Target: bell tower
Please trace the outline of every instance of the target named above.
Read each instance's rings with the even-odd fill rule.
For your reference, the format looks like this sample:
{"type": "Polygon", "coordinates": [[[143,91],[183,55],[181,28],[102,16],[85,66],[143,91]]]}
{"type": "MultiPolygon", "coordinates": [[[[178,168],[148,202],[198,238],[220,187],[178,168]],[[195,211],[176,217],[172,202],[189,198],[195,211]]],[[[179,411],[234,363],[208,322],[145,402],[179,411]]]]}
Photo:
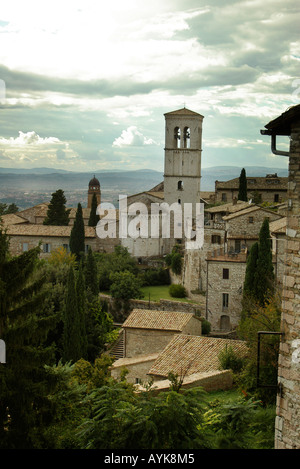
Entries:
{"type": "Polygon", "coordinates": [[[93,194],[96,194],[97,203],[97,207],[101,202],[101,196],[100,183],[98,179],[95,176],[90,180],[88,188],[88,208],[91,208],[93,196],[93,194]]]}
{"type": "Polygon", "coordinates": [[[202,128],[203,116],[184,107],[184,108],[164,114],[165,118],[165,150],[164,173],[164,201],[170,205],[175,202],[182,204],[187,203],[200,203],[201,158],[202,150],[202,128]]]}

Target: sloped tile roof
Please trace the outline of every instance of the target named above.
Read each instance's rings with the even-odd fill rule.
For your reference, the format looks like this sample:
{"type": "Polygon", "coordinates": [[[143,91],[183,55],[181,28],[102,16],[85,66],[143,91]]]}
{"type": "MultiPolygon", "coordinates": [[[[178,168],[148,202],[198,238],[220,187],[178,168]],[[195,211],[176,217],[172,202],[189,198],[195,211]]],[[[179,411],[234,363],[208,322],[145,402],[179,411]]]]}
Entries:
{"type": "MultiPolygon", "coordinates": [[[[49,237],[70,237],[72,226],[54,226],[50,225],[30,224],[20,224],[12,225],[8,226],[7,234],[11,236],[19,236],[24,235],[28,236],[49,237]]],[[[96,236],[95,228],[85,226],[85,238],[95,238],[96,236]]]]}
{"type": "Polygon", "coordinates": [[[237,340],[216,338],[201,336],[195,336],[180,334],[175,336],[161,353],[147,374],[159,376],[167,377],[169,372],[177,373],[179,376],[184,373],[189,374],[200,373],[219,370],[219,361],[218,357],[220,352],[227,346],[232,347],[235,352],[245,355],[248,349],[244,341],[237,340]]]}
{"type": "Polygon", "coordinates": [[[124,322],[122,327],[127,328],[156,329],[163,330],[182,331],[191,319],[196,319],[191,313],[179,312],[159,311],[136,309],[134,309],[129,316],[124,322]]]}
{"type": "Polygon", "coordinates": [[[232,213],[242,210],[249,207],[250,206],[249,202],[245,202],[241,201],[238,200],[236,204],[232,203],[232,202],[212,207],[205,210],[206,212],[213,213],[225,212],[232,213]]]}
{"type": "Polygon", "coordinates": [[[251,205],[244,209],[234,213],[228,214],[230,215],[223,216],[223,220],[227,221],[228,220],[241,216],[249,214],[253,212],[260,211],[266,212],[266,214],[271,214],[274,216],[278,216],[276,217],[281,218],[282,216],[276,212],[263,208],[259,206],[253,205],[251,205]]]}
{"type": "Polygon", "coordinates": [[[286,233],[287,221],[287,217],[284,217],[277,220],[270,222],[269,226],[270,232],[271,233],[286,233]]]}
{"type": "MultiPolygon", "coordinates": [[[[248,192],[255,190],[270,190],[274,191],[281,190],[287,190],[288,177],[276,177],[272,178],[262,177],[258,177],[247,177],[247,188],[248,192]],[[256,182],[251,183],[251,180],[256,182]]],[[[216,187],[218,190],[223,189],[239,189],[239,177],[226,181],[216,181],[216,187]]]]}
{"type": "MultiPolygon", "coordinates": [[[[27,223],[28,223],[28,220],[16,214],[6,214],[1,217],[3,225],[6,227],[12,225],[27,223]]],[[[1,219],[0,221],[1,223],[1,219]]]]}

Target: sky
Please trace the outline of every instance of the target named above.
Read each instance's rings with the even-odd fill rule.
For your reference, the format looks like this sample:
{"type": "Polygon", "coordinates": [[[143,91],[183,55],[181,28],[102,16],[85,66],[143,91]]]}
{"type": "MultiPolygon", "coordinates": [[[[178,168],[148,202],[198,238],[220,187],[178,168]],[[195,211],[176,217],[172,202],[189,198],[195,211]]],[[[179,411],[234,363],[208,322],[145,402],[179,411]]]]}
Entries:
{"type": "MultiPolygon", "coordinates": [[[[203,140],[202,167],[223,166],[263,166],[286,169],[288,158],[272,155],[269,138],[260,134],[265,125],[292,106],[300,103],[300,4],[295,0],[244,0],[109,0],[26,0],[2,2],[0,13],[0,167],[11,168],[45,167],[75,171],[90,171],[148,169],[163,171],[164,151],[165,113],[185,107],[203,115],[203,140]]],[[[284,138],[279,146],[286,151],[290,143],[284,138]]]]}

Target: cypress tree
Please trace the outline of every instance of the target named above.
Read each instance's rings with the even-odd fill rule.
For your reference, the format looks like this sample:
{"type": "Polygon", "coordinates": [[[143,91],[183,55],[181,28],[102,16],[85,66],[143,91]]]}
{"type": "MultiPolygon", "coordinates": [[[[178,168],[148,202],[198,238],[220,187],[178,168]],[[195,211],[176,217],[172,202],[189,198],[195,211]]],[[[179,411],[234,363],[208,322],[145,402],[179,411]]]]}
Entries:
{"type": "Polygon", "coordinates": [[[76,287],[77,300],[78,312],[79,325],[80,345],[80,352],[81,358],[87,359],[87,349],[88,343],[87,343],[86,320],[86,307],[87,303],[85,289],[85,280],[82,267],[82,263],[80,263],[79,268],[76,287]]]}
{"type": "Polygon", "coordinates": [[[88,225],[91,226],[95,227],[97,224],[100,218],[99,215],[98,216],[96,212],[97,208],[97,198],[95,193],[94,193],[92,198],[91,209],[89,218],[88,225]]]}
{"type": "Polygon", "coordinates": [[[75,272],[72,265],[69,270],[67,286],[67,290],[64,313],[63,347],[63,359],[66,363],[70,361],[75,362],[81,358],[80,324],[78,310],[78,298],[76,290],[75,272]]]}
{"type": "Polygon", "coordinates": [[[47,397],[50,392],[50,380],[44,365],[52,365],[54,361],[54,347],[45,345],[48,332],[56,325],[57,319],[56,315],[44,315],[41,306],[45,299],[44,278],[35,274],[40,248],[32,249],[16,257],[11,258],[8,253],[9,241],[5,233],[0,228],[0,336],[6,343],[6,365],[0,365],[0,447],[10,449],[34,448],[37,444],[38,430],[43,424],[45,414],[49,416],[50,404],[47,397]]]}
{"type": "Polygon", "coordinates": [[[82,211],[82,207],[79,202],[78,205],[75,219],[74,224],[71,231],[70,240],[70,249],[72,253],[76,255],[77,261],[84,254],[85,246],[85,233],[83,217],[82,211]]]}
{"type": "Polygon", "coordinates": [[[249,255],[247,259],[245,277],[243,289],[243,303],[244,309],[248,309],[248,302],[256,296],[255,275],[256,270],[257,266],[258,254],[258,248],[259,250],[258,241],[252,245],[250,250],[249,255]]]}
{"type": "Polygon", "coordinates": [[[274,270],[272,260],[272,246],[270,233],[269,228],[269,222],[266,217],[259,232],[259,243],[257,264],[257,268],[255,273],[256,295],[258,302],[262,305],[271,297],[274,292],[274,270]]]}
{"type": "Polygon", "coordinates": [[[248,199],[247,194],[247,183],[246,172],[244,168],[241,171],[239,179],[239,185],[238,200],[245,201],[249,200],[248,199]]]}
{"type": "Polygon", "coordinates": [[[272,262],[272,246],[270,237],[269,224],[268,219],[265,219],[260,230],[259,237],[259,242],[255,243],[251,248],[247,262],[244,285],[243,297],[244,303],[248,300],[256,301],[263,306],[268,298],[269,300],[274,292],[274,270],[272,262]]]}
{"type": "Polygon", "coordinates": [[[67,210],[65,205],[66,203],[66,199],[64,195],[64,191],[60,189],[53,193],[52,194],[52,198],[48,207],[47,216],[43,223],[43,224],[48,225],[63,226],[67,226],[69,223],[69,217],[70,209],[67,210]]]}
{"type": "Polygon", "coordinates": [[[90,291],[93,295],[97,295],[99,292],[98,276],[96,260],[92,251],[91,248],[89,248],[86,261],[85,277],[86,281],[86,286],[90,291]]]}

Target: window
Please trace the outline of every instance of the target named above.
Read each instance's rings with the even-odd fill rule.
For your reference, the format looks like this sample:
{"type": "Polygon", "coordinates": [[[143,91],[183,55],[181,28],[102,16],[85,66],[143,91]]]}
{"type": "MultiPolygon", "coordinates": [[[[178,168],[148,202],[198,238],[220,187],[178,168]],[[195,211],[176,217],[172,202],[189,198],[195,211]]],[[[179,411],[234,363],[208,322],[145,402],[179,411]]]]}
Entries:
{"type": "Polygon", "coordinates": [[[68,252],[70,252],[70,249],[69,244],[63,244],[63,248],[68,252]]]}
{"type": "Polygon", "coordinates": [[[180,148],[180,128],[178,127],[177,126],[174,130],[174,148],[180,148]]]}
{"type": "Polygon", "coordinates": [[[184,129],[184,148],[190,148],[190,128],[186,127],[184,129]]]}
{"type": "Polygon", "coordinates": [[[248,221],[251,225],[252,223],[253,225],[254,219],[253,217],[249,217],[248,221]]]}
{"type": "Polygon", "coordinates": [[[241,241],[239,240],[235,240],[235,251],[236,253],[240,253],[241,249],[241,241]]]}
{"type": "Polygon", "coordinates": [[[51,251],[51,245],[47,243],[43,244],[43,252],[46,253],[50,253],[51,251]]]}
{"type": "Polygon", "coordinates": [[[27,243],[23,243],[22,248],[23,252],[29,251],[28,250],[28,243],[26,242],[27,243]]]}
{"type": "Polygon", "coordinates": [[[89,249],[89,245],[85,245],[85,253],[88,253],[89,249]]]}
{"type": "Polygon", "coordinates": [[[226,193],[222,193],[221,200],[222,198],[222,202],[226,202],[227,200],[227,194],[226,193]]]}
{"type": "Polygon", "coordinates": [[[228,310],[229,298],[229,294],[227,293],[223,293],[222,296],[222,311],[226,311],[228,310]]]}
{"type": "Polygon", "coordinates": [[[180,179],[180,181],[178,181],[177,186],[178,191],[179,190],[183,190],[183,183],[180,179]]]}
{"type": "Polygon", "coordinates": [[[181,199],[178,199],[178,204],[181,204],[181,199]]]}
{"type": "Polygon", "coordinates": [[[211,243],[214,244],[221,244],[221,236],[219,235],[212,235],[211,239],[211,243]]]}
{"type": "Polygon", "coordinates": [[[229,269],[227,268],[223,268],[223,279],[229,279],[229,269]]]}
{"type": "Polygon", "coordinates": [[[279,202],[279,194],[274,194],[274,202],[277,203],[279,202]]]}

